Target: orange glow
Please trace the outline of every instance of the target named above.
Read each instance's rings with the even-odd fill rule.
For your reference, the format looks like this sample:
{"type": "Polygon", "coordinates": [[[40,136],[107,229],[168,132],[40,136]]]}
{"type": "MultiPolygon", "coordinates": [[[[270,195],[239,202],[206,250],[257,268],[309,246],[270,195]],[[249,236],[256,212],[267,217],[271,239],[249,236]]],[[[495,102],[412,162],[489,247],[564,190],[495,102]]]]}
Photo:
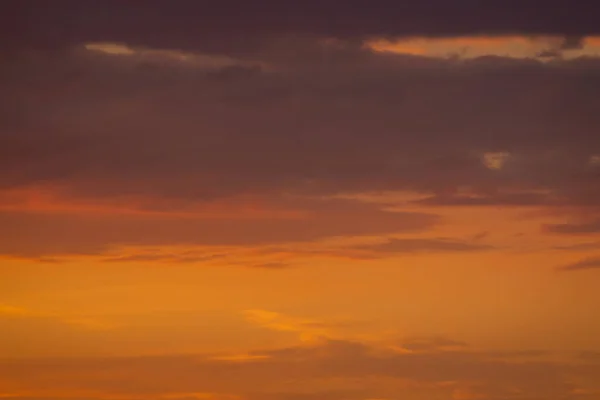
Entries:
{"type": "MultiPolygon", "coordinates": [[[[467,36],[465,37],[439,38],[413,38],[393,40],[383,39],[375,39],[367,42],[366,46],[374,51],[424,56],[439,57],[457,56],[468,58],[483,56],[503,56],[519,58],[536,58],[545,51],[555,50],[562,39],[561,37],[548,37],[502,36],[490,37],[482,36],[467,36]]],[[[598,56],[600,52],[598,48],[600,40],[596,35],[584,39],[582,48],[570,49],[564,52],[564,57],[571,58],[586,56],[598,56]]]]}
{"type": "Polygon", "coordinates": [[[15,212],[61,214],[116,215],[147,217],[188,218],[211,218],[245,219],[270,218],[298,219],[306,216],[306,212],[291,210],[275,209],[267,203],[258,199],[246,198],[239,198],[229,202],[220,202],[208,201],[201,204],[181,204],[178,208],[177,201],[170,205],[169,200],[155,199],[147,199],[132,197],[121,200],[104,201],[93,199],[75,199],[62,196],[60,191],[47,188],[29,188],[6,191],[0,196],[0,212],[15,212]]]}

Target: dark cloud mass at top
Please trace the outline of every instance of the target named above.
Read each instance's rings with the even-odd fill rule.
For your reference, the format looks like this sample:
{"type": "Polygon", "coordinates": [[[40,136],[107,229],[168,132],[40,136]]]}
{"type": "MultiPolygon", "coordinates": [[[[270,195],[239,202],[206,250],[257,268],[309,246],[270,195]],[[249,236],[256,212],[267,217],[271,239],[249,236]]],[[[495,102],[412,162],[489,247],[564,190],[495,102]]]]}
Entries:
{"type": "MultiPolygon", "coordinates": [[[[316,197],[382,191],[404,191],[421,196],[412,205],[431,206],[565,206],[600,211],[600,62],[592,43],[585,56],[560,57],[586,46],[586,35],[599,31],[591,4],[568,5],[563,2],[487,2],[463,1],[359,3],[355,2],[181,2],[60,1],[48,2],[26,0],[3,3],[1,17],[3,55],[0,72],[0,204],[9,210],[21,201],[18,195],[48,191],[59,200],[112,204],[131,200],[139,210],[185,210],[197,203],[241,196],[277,199],[290,194],[316,197]],[[378,51],[366,42],[373,37],[417,35],[444,36],[518,33],[526,41],[538,34],[559,35],[547,45],[551,58],[491,54],[467,58],[378,51]]],[[[426,228],[430,221],[412,221],[407,214],[382,231],[366,225],[355,232],[356,221],[322,232],[304,226],[285,238],[305,240],[344,234],[390,233],[407,228],[426,228]]],[[[21,237],[30,237],[40,220],[32,222],[23,214],[1,232],[7,238],[16,237],[10,227],[22,226],[21,237]]],[[[134,242],[141,232],[155,231],[136,223],[118,234],[120,242],[134,242]]],[[[97,251],[99,233],[93,237],[81,236],[81,248],[97,251]]],[[[4,251],[17,255],[27,251],[11,241],[4,251]]],[[[264,234],[245,236],[273,240],[270,230],[264,234]]],[[[434,251],[457,245],[435,243],[434,251]]],[[[396,242],[389,251],[404,251],[396,242]]],[[[196,225],[187,232],[197,237],[196,225]]],[[[429,249],[433,243],[416,243],[429,249]]]]}
{"type": "Polygon", "coordinates": [[[0,184],[5,190],[51,182],[71,196],[102,197],[121,195],[148,195],[183,200],[206,200],[241,194],[269,194],[293,191],[316,194],[386,190],[411,190],[429,197],[422,204],[443,205],[573,205],[596,208],[600,195],[598,183],[600,165],[596,162],[600,149],[599,59],[544,62],[490,56],[458,61],[405,55],[385,55],[342,45],[326,49],[328,62],[323,61],[316,41],[290,41],[282,47],[275,44],[254,55],[275,70],[246,66],[235,57],[229,67],[201,54],[198,62],[168,62],[161,58],[149,61],[140,55],[114,56],[77,48],[52,56],[35,54],[13,57],[2,64],[0,100],[3,112],[0,135],[0,184]],[[486,166],[486,157],[499,158],[506,156],[502,168],[486,166]]]}
{"type": "Polygon", "coordinates": [[[598,5],[591,1],[572,2],[555,0],[541,1],[528,0],[492,1],[461,0],[395,1],[390,0],[370,1],[348,1],[316,0],[292,1],[264,0],[260,1],[230,0],[215,2],[185,0],[169,1],[124,2],[115,0],[97,1],[60,0],[52,2],[33,0],[11,0],[3,3],[0,22],[3,43],[9,47],[29,46],[54,47],[90,41],[116,41],[149,46],[187,48],[185,49],[219,47],[227,44],[245,47],[254,45],[264,36],[299,34],[317,35],[347,39],[359,39],[369,36],[448,36],[482,34],[546,34],[567,35],[575,38],[600,32],[600,27],[597,23],[598,5]]]}

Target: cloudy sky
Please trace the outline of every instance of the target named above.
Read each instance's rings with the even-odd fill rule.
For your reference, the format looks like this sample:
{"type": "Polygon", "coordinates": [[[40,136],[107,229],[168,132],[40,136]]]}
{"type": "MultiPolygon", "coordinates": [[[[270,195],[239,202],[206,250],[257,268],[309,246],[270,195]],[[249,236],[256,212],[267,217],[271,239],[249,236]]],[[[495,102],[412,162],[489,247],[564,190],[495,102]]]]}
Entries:
{"type": "Polygon", "coordinates": [[[600,398],[600,26],[594,2],[437,0],[403,1],[266,0],[174,1],[6,0],[0,6],[0,400],[596,400],[600,398]]]}

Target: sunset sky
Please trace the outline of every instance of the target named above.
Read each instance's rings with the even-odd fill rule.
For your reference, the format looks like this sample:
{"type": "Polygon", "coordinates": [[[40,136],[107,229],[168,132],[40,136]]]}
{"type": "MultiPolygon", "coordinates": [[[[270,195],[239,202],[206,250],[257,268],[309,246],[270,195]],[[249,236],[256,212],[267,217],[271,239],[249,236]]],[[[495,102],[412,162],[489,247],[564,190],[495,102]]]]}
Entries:
{"type": "Polygon", "coordinates": [[[219,1],[7,0],[0,4],[0,400],[600,400],[600,10],[594,2],[433,0],[408,1],[226,0],[219,1]]]}

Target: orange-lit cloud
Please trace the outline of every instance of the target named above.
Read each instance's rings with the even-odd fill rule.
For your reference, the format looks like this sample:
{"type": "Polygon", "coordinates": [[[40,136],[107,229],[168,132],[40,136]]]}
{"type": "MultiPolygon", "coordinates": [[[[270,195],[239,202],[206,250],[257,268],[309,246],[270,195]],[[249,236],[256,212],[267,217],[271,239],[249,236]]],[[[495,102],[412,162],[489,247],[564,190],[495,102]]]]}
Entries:
{"type": "Polygon", "coordinates": [[[471,36],[473,37],[423,38],[399,38],[395,40],[385,39],[375,39],[367,42],[366,46],[377,52],[384,52],[400,54],[435,57],[455,57],[467,59],[488,56],[539,59],[550,59],[558,57],[572,58],[585,57],[600,57],[600,37],[577,38],[573,43],[561,36],[554,37],[500,36],[471,36]]]}
{"type": "Polygon", "coordinates": [[[392,3],[382,7],[313,1],[253,3],[235,0],[206,7],[197,2],[136,5],[118,1],[92,5],[68,0],[55,7],[31,7],[30,2],[17,2],[1,13],[0,120],[0,398],[4,400],[530,400],[594,400],[600,393],[600,293],[597,289],[600,243],[600,101],[600,29],[590,5],[556,7],[552,4],[481,4],[466,0],[392,3]]]}
{"type": "Polygon", "coordinates": [[[263,327],[277,331],[297,333],[301,341],[309,341],[320,340],[324,338],[331,338],[340,337],[344,328],[352,327],[360,324],[355,321],[334,321],[328,322],[287,316],[276,312],[264,310],[257,309],[253,310],[246,310],[244,314],[248,321],[263,327]]]}

